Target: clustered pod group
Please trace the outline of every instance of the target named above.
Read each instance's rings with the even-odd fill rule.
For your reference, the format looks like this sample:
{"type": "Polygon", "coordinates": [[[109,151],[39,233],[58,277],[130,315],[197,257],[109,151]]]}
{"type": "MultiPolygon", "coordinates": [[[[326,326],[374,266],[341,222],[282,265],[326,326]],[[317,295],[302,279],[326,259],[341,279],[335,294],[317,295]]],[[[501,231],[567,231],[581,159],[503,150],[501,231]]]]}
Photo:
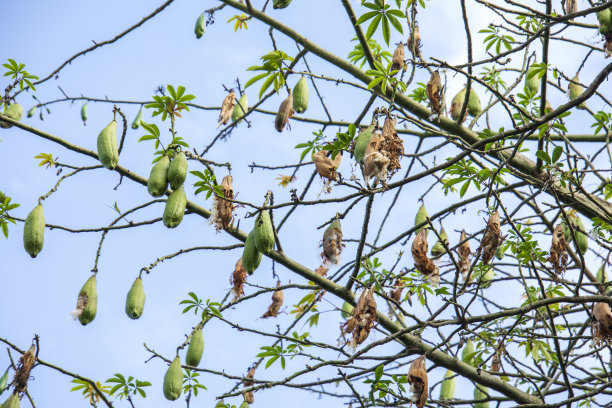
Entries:
{"type": "Polygon", "coordinates": [[[187,200],[183,185],[186,177],[188,166],[186,155],[183,151],[175,151],[174,156],[171,160],[168,154],[164,154],[155,164],[151,170],[147,185],[148,192],[154,197],[160,197],[164,195],[170,185],[172,191],[167,199],[163,214],[163,222],[166,227],[170,228],[174,228],[181,223],[185,211],[187,200]]]}

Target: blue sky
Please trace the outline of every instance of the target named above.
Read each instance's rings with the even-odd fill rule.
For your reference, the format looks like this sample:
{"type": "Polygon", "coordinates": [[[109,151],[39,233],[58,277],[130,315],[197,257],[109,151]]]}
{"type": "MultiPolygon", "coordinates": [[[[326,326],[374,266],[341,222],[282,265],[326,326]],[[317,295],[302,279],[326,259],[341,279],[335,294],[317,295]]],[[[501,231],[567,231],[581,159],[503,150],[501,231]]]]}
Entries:
{"type": "MultiPolygon", "coordinates": [[[[109,233],[104,242],[98,273],[98,317],[84,328],[70,318],[80,288],[90,274],[101,233],[73,234],[55,229],[46,231],[44,250],[33,260],[23,250],[21,224],[11,228],[9,240],[0,240],[2,284],[0,290],[0,336],[26,349],[35,333],[41,337],[41,359],[101,382],[118,372],[152,382],[146,402],[136,402],[136,406],[168,407],[160,391],[166,366],[158,358],[144,363],[150,356],[142,342],[169,358],[198,320],[193,314],[182,315],[179,303],[192,290],[202,299],[220,300],[230,287],[228,280],[241,251],[196,251],[162,263],[143,278],[147,299],[143,317],[133,322],[124,313],[125,295],[141,269],[161,256],[197,245],[232,245],[237,241],[215,229],[197,215],[186,215],[180,227],[169,231],[161,223],[109,233]]],[[[235,33],[227,20],[235,14],[226,8],[215,15],[216,21],[198,41],[192,31],[198,15],[218,2],[180,0],[121,40],[80,57],[60,72],[59,77],[40,86],[36,95],[43,102],[63,97],[58,87],[70,96],[148,101],[157,86],[167,84],[184,85],[200,106],[218,107],[226,94],[221,84],[232,87],[237,76],[243,85],[253,74],[245,69],[259,63],[259,57],[272,50],[266,26],[249,20],[249,30],[235,33]]],[[[0,17],[1,61],[11,58],[26,64],[27,71],[44,77],[74,53],[116,35],[159,6],[157,1],[112,1],[98,3],[71,1],[4,2],[0,17]]],[[[280,171],[249,170],[248,163],[280,165],[300,160],[295,145],[310,139],[317,127],[292,121],[292,131],[279,134],[273,129],[273,116],[255,114],[252,129],[240,124],[228,141],[217,144],[207,157],[218,162],[231,161],[237,199],[261,204],[268,189],[274,190],[277,202],[289,200],[289,191],[276,185],[280,171]]],[[[115,218],[114,203],[123,211],[150,200],[145,188],[125,179],[115,192],[118,175],[99,168],[65,180],[59,191],[44,202],[46,222],[73,228],[92,228],[107,225],[115,218]]],[[[51,152],[60,162],[78,166],[94,166],[97,162],[15,128],[0,132],[0,189],[22,205],[13,214],[23,218],[57,181],[56,171],[38,167],[34,155],[51,152]]],[[[352,48],[353,31],[339,2],[295,0],[287,10],[269,10],[271,15],[337,55],[345,57],[352,48]]],[[[234,330],[215,320],[204,331],[206,345],[201,367],[237,375],[245,374],[260,348],[272,340],[234,330]]],[[[424,55],[441,56],[451,64],[465,60],[465,40],[457,4],[431,0],[419,16],[424,55]]],[[[81,102],[50,104],[51,113],[41,122],[37,115],[23,122],[95,151],[97,133],[112,119],[112,104],[89,102],[87,127],[80,122],[81,102]]],[[[314,270],[320,263],[318,244],[323,231],[315,229],[346,206],[329,204],[321,208],[301,207],[280,234],[286,254],[314,270]]],[[[431,179],[409,185],[380,241],[385,242],[412,225],[422,194],[431,215],[449,204],[438,186],[430,193],[431,179]]],[[[38,407],[48,406],[44,401],[59,401],[66,407],[87,406],[79,393],[70,393],[70,378],[44,367],[36,367],[28,387],[38,407]]],[[[260,320],[270,300],[268,294],[228,311],[226,317],[254,329],[273,331],[292,322],[291,307],[305,294],[296,290],[285,291],[285,312],[278,319],[260,320]]],[[[363,93],[322,81],[319,85],[335,120],[353,121],[369,97],[363,93]]],[[[193,110],[177,123],[178,133],[200,152],[216,134],[216,111],[193,110]]],[[[255,393],[256,406],[276,406],[290,402],[295,407],[338,405],[335,400],[287,388],[255,393]]],[[[120,163],[143,176],[148,176],[154,149],[151,142],[136,142],[145,132],[129,129],[120,163]]],[[[339,301],[327,296],[319,308],[324,312],[317,328],[298,325],[297,330],[334,343],[339,334],[339,301]]],[[[485,203],[444,223],[451,238],[457,240],[460,228],[483,228],[485,203]]],[[[202,373],[202,382],[208,388],[191,406],[214,406],[214,397],[230,390],[235,382],[202,373]]],[[[494,18],[481,8],[474,8],[472,33],[477,56],[483,56],[482,35],[476,32],[494,18]]],[[[565,45],[553,45],[553,54],[559,67],[573,74],[579,63],[565,45]]],[[[360,202],[343,225],[345,237],[356,240],[360,233],[364,202],[360,202]]],[[[256,372],[256,378],[279,379],[310,362],[296,358],[284,372],[277,367],[256,372]]],[[[249,283],[269,287],[275,284],[270,263],[266,258],[249,283]]],[[[334,78],[342,73],[312,55],[307,56],[311,68],[334,78]]],[[[156,204],[128,218],[139,222],[161,216],[164,205],[156,204]]],[[[590,133],[583,112],[575,112],[567,123],[578,133],[590,133]]],[[[372,223],[379,224],[393,192],[376,199],[372,223]]],[[[604,63],[603,57],[597,56],[585,67],[583,81],[588,81],[604,63]]],[[[324,118],[324,113],[312,90],[307,117],[324,118]]],[[[293,42],[275,32],[276,44],[290,55],[298,53],[293,42]]],[[[306,283],[302,279],[277,265],[276,272],[283,283],[306,283]]],[[[301,191],[313,169],[299,171],[294,187],[301,191]]],[[[450,75],[447,103],[464,82],[450,75]]],[[[187,188],[187,198],[209,209],[211,203],[187,188]]],[[[574,30],[579,39],[595,43],[594,30],[574,30]]],[[[266,101],[262,108],[275,111],[286,93],[266,101]]],[[[139,105],[119,105],[131,123],[139,105]]],[[[381,254],[382,263],[394,261],[400,246],[381,254]]],[[[314,200],[324,188],[318,177],[308,196],[314,200]]],[[[250,229],[253,219],[244,219],[245,208],[238,210],[242,230],[250,229]]],[[[27,111],[35,102],[28,93],[17,98],[27,111]]],[[[444,148],[429,157],[439,163],[452,153],[444,148]]],[[[349,175],[354,165],[346,156],[339,171],[349,175]]],[[[559,91],[549,97],[555,107],[567,99],[559,91]]],[[[406,151],[411,154],[418,139],[405,136],[406,151]]],[[[257,100],[258,84],[246,90],[252,104],[257,100]]],[[[169,126],[145,113],[145,120],[157,123],[163,131],[169,126]]],[[[344,262],[354,255],[355,243],[348,243],[344,262]]],[[[415,82],[427,82],[426,70],[419,70],[415,82]]],[[[378,353],[399,352],[399,346],[391,344],[378,353]]],[[[0,354],[0,370],[9,364],[6,354],[0,354]]],[[[406,252],[399,266],[413,266],[406,252]]],[[[415,305],[414,314],[428,316],[427,310],[415,305]]],[[[341,128],[328,128],[325,133],[329,139],[341,128]]],[[[520,292],[514,292],[508,303],[517,303],[520,292]]],[[[438,143],[439,139],[426,141],[423,150],[438,143]]],[[[436,369],[431,378],[440,378],[445,371],[436,369]]],[[[382,338],[381,333],[373,333],[368,342],[382,338]]],[[[395,32],[392,43],[406,39],[395,32]]],[[[291,87],[300,78],[294,75],[288,80],[291,87]]],[[[336,187],[330,196],[347,193],[336,187]]],[[[189,176],[185,186],[192,186],[195,179],[189,176]]],[[[202,170],[193,161],[189,170],[202,170]]],[[[334,367],[321,373],[335,375],[334,367]]],[[[241,397],[228,401],[239,406],[241,397]]],[[[219,168],[219,180],[227,173],[219,168]]],[[[352,4],[360,15],[358,2],[352,4]]]]}

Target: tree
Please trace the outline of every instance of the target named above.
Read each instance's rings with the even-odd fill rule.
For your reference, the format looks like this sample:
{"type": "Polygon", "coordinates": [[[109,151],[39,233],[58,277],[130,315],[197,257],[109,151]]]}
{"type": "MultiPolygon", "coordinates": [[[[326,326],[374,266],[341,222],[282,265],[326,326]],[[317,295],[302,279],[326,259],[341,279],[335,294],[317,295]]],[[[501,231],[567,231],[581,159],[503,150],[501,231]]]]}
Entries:
{"type": "MultiPolygon", "coordinates": [[[[3,234],[2,342],[9,353],[0,359],[0,387],[5,404],[58,400],[68,406],[161,406],[163,398],[195,404],[341,404],[357,406],[602,406],[610,404],[612,319],[607,274],[612,237],[610,150],[609,54],[612,49],[612,2],[532,2],[411,0],[314,2],[220,0],[204,11],[167,1],[141,19],[142,10],[90,9],[105,24],[114,16],[127,24],[67,59],[37,54],[20,44],[9,44],[2,103],[0,224],[3,234]],[[70,308],[81,324],[66,319],[70,308]]],[[[26,22],[25,6],[12,4],[15,23],[26,22]]],[[[55,41],[54,32],[40,39],[42,49],[55,41]]],[[[75,20],[85,30],[96,22],[75,20]]]]}

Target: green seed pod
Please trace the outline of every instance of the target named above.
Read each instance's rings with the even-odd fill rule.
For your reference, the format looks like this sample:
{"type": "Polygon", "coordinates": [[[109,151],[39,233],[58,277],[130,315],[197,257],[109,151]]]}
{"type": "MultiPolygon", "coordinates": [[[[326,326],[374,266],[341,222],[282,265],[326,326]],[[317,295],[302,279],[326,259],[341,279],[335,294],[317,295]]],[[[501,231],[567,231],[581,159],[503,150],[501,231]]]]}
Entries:
{"type": "MultiPolygon", "coordinates": [[[[569,85],[568,89],[569,97],[570,100],[573,100],[577,98],[583,94],[584,90],[584,89],[581,85],[577,83],[579,79],[577,74],[572,80],[569,85]]],[[[586,102],[583,102],[576,107],[579,109],[586,109],[586,102]]]]}
{"type": "Polygon", "coordinates": [[[86,122],[88,118],[87,109],[87,103],[84,103],[81,108],[81,118],[83,122],[84,125],[86,125],[86,122]]]}
{"type": "Polygon", "coordinates": [[[341,313],[343,319],[346,320],[350,317],[354,308],[351,304],[345,301],[342,306],[341,313]]]}
{"type": "Polygon", "coordinates": [[[220,400],[215,406],[215,408],[225,408],[226,405],[225,404],[223,400],[220,400]]]}
{"type": "Polygon", "coordinates": [[[609,278],[605,269],[605,265],[602,265],[599,269],[597,273],[597,280],[602,283],[607,283],[609,280],[609,278]]]}
{"type": "Polygon", "coordinates": [[[183,218],[185,211],[187,201],[186,196],[183,185],[180,185],[177,189],[172,192],[166,202],[163,215],[163,221],[164,225],[168,228],[174,228],[178,226],[181,222],[183,218]]]}
{"type": "Polygon", "coordinates": [[[8,369],[7,369],[0,379],[0,395],[2,394],[7,387],[8,383],[8,369]]]}
{"type": "Polygon", "coordinates": [[[355,139],[355,145],[353,154],[357,163],[362,163],[364,162],[366,150],[373,135],[374,126],[373,124],[361,132],[359,134],[355,139]]]}
{"type": "Polygon", "coordinates": [[[600,11],[596,13],[599,24],[600,25],[599,30],[601,34],[606,34],[612,30],[612,12],[609,7],[605,9],[600,11]]]}
{"type": "Polygon", "coordinates": [[[462,354],[462,360],[464,363],[472,365],[473,359],[474,348],[473,343],[471,339],[468,339],[463,349],[462,354]]]}
{"type": "Polygon", "coordinates": [[[438,256],[443,255],[446,251],[445,246],[444,248],[443,242],[447,247],[449,244],[449,242],[447,234],[443,227],[441,229],[439,235],[440,237],[436,243],[434,245],[431,250],[431,255],[434,256],[438,256]]]}
{"type": "Polygon", "coordinates": [[[139,111],[133,121],[131,125],[131,128],[134,129],[138,129],[141,124],[142,116],[142,106],[139,111]]]}
{"type": "Polygon", "coordinates": [[[480,281],[480,287],[483,288],[489,288],[491,285],[491,281],[495,278],[495,274],[492,268],[488,268],[488,270],[481,276],[480,281]]]}
{"type": "Polygon", "coordinates": [[[276,9],[281,9],[285,8],[290,4],[292,0],[273,0],[273,8],[276,9]]]}
{"type": "Polygon", "coordinates": [[[505,254],[505,251],[503,245],[499,245],[497,249],[495,255],[499,260],[502,260],[505,254]]]}
{"type": "Polygon", "coordinates": [[[270,217],[269,212],[265,210],[260,212],[255,221],[255,232],[254,236],[255,240],[255,244],[258,251],[263,254],[269,254],[274,248],[275,241],[274,236],[274,232],[270,217]]]}
{"type": "Polygon", "coordinates": [[[237,121],[245,115],[249,108],[248,105],[248,99],[246,93],[243,93],[239,100],[234,107],[231,118],[233,122],[237,121]]]}
{"type": "Polygon", "coordinates": [[[468,102],[467,111],[470,116],[474,117],[478,116],[481,112],[482,111],[480,99],[476,92],[475,91],[472,86],[470,93],[468,102]]]}
{"type": "Polygon", "coordinates": [[[539,90],[541,81],[537,73],[538,70],[532,66],[527,71],[525,77],[524,87],[528,89],[533,94],[537,94],[539,90]]]}
{"type": "Polygon", "coordinates": [[[179,151],[174,157],[170,163],[167,176],[171,189],[176,190],[179,186],[183,185],[186,178],[188,168],[188,164],[186,156],[184,151],[179,151]]]}
{"type": "Polygon", "coordinates": [[[97,283],[96,276],[92,275],[85,283],[81,289],[78,296],[76,313],[81,324],[84,326],[93,321],[97,313],[97,283]]]}
{"type": "Polygon", "coordinates": [[[302,113],[306,111],[308,107],[309,97],[309,91],[306,79],[305,77],[301,77],[301,78],[298,82],[294,88],[293,93],[293,106],[294,110],[298,113],[302,113]]]}
{"type": "Polygon", "coordinates": [[[258,267],[262,259],[262,254],[257,250],[255,240],[255,229],[253,229],[248,235],[245,243],[242,258],[242,265],[250,276],[258,267]]]}
{"type": "MultiPolygon", "coordinates": [[[[5,109],[3,115],[8,117],[13,120],[20,121],[23,115],[23,108],[19,103],[14,103],[7,107],[5,104],[5,109]]],[[[8,128],[12,127],[12,125],[4,122],[0,122],[0,128],[8,128]]]]}
{"type": "Polygon", "coordinates": [[[27,117],[29,118],[33,116],[35,112],[36,108],[36,106],[33,106],[27,113],[27,117]]]}
{"type": "MultiPolygon", "coordinates": [[[[415,221],[414,225],[415,227],[427,221],[428,215],[427,211],[424,204],[422,204],[417,213],[415,217],[415,221]]],[[[415,231],[415,234],[418,234],[422,228],[423,229],[427,230],[430,228],[428,224],[424,224],[426,225],[424,226],[417,231],[415,231]]]]}
{"type": "Polygon", "coordinates": [[[201,360],[203,352],[204,346],[204,340],[203,333],[200,327],[192,336],[189,345],[186,356],[186,364],[194,367],[198,366],[201,360]]]}
{"type": "Polygon", "coordinates": [[[144,291],[142,279],[139,277],[135,279],[133,284],[128,292],[126,300],[125,311],[128,317],[132,319],[138,319],[142,315],[144,307],[145,301],[145,291],[144,291]]]}
{"type": "MultiPolygon", "coordinates": [[[[488,389],[489,388],[478,385],[476,385],[474,391],[474,400],[481,400],[489,397],[487,395],[488,393],[488,389]]],[[[489,408],[489,402],[487,401],[487,402],[474,403],[474,408],[489,408]]]]}
{"type": "Polygon", "coordinates": [[[160,197],[165,194],[168,187],[168,171],[170,163],[170,158],[165,154],[152,168],[147,184],[147,188],[149,193],[154,197],[160,197]]]}
{"type": "Polygon", "coordinates": [[[205,31],[206,23],[206,18],[204,13],[202,13],[198,18],[196,21],[195,28],[194,32],[197,39],[200,39],[203,35],[205,31]]]}
{"type": "Polygon", "coordinates": [[[167,370],[164,377],[163,387],[163,391],[165,398],[172,401],[176,400],[180,397],[182,390],[183,378],[183,374],[181,365],[179,357],[177,355],[167,370]]]}
{"type": "Polygon", "coordinates": [[[20,401],[17,393],[12,393],[6,401],[0,406],[3,408],[19,408],[20,406],[20,401]]]}
{"type": "Polygon", "coordinates": [[[455,121],[459,120],[459,116],[465,100],[466,90],[466,88],[463,88],[459,93],[455,95],[453,99],[452,99],[450,112],[451,114],[451,118],[455,121]]]}
{"type": "Polygon", "coordinates": [[[24,226],[24,247],[27,253],[34,259],[41,250],[43,249],[44,237],[45,224],[44,213],[42,204],[38,204],[27,216],[24,226]]]}
{"type": "MultiPolygon", "coordinates": [[[[574,228],[574,235],[576,238],[576,245],[581,254],[587,253],[588,245],[588,238],[586,234],[580,231],[586,231],[579,217],[573,212],[569,212],[567,215],[569,221],[574,228]]],[[[570,230],[564,220],[562,220],[561,224],[566,242],[569,243],[572,239],[572,235],[570,230]]]]}
{"type": "Polygon", "coordinates": [[[456,376],[454,372],[448,369],[445,375],[441,387],[440,396],[440,400],[449,400],[453,399],[455,391],[456,385],[456,376]]]}
{"type": "Polygon", "coordinates": [[[117,166],[118,162],[117,135],[116,137],[117,126],[117,122],[113,119],[99,134],[97,140],[97,150],[100,162],[108,169],[112,170],[117,166]]]}
{"type": "Polygon", "coordinates": [[[245,401],[243,401],[239,407],[240,408],[250,408],[249,404],[245,401]]]}

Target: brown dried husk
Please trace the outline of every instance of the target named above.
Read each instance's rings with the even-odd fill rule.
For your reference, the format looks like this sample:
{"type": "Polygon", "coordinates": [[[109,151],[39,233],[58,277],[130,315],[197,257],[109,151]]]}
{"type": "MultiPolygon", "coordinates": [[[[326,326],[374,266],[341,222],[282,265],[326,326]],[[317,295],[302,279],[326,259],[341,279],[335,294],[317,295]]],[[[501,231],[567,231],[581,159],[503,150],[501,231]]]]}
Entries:
{"type": "Polygon", "coordinates": [[[394,288],[390,293],[390,297],[395,301],[398,303],[401,303],[402,291],[403,293],[404,286],[403,282],[400,276],[397,276],[394,283],[394,288]]]}
{"type": "MultiPolygon", "coordinates": [[[[252,387],[255,383],[251,380],[254,378],[255,370],[255,366],[251,367],[243,381],[243,384],[245,388],[252,387]]],[[[249,404],[253,404],[254,402],[254,395],[253,391],[249,391],[243,393],[244,400],[249,404]]]]}
{"type": "Polygon", "coordinates": [[[612,55],[612,32],[608,32],[610,33],[605,34],[605,41],[603,49],[605,54],[606,59],[607,58],[611,56],[609,55],[612,55]]]}
{"type": "Polygon", "coordinates": [[[557,275],[564,275],[569,259],[567,251],[567,243],[565,239],[563,230],[560,223],[555,228],[552,237],[552,242],[547,261],[551,263],[557,275]]]}
{"type": "Polygon", "coordinates": [[[612,314],[609,305],[603,302],[596,302],[593,307],[593,314],[595,321],[592,327],[593,333],[593,341],[596,346],[602,343],[606,343],[610,344],[610,340],[612,340],[612,314]]]}
{"type": "Polygon", "coordinates": [[[410,389],[413,394],[411,401],[419,408],[423,408],[427,402],[428,394],[428,381],[425,360],[427,356],[423,355],[414,360],[410,367],[408,374],[408,381],[411,386],[410,389]]]}
{"type": "Polygon", "coordinates": [[[236,207],[230,200],[234,200],[233,179],[232,175],[228,175],[223,178],[221,185],[221,189],[223,193],[223,198],[215,195],[213,199],[213,207],[210,222],[214,224],[217,231],[227,228],[232,225],[234,218],[234,211],[236,207]]]}
{"type": "Polygon", "coordinates": [[[577,0],[565,0],[564,6],[564,10],[566,15],[569,14],[578,12],[577,11],[577,0]]]}
{"type": "Polygon", "coordinates": [[[468,281],[472,278],[468,274],[470,270],[471,265],[470,254],[471,256],[471,251],[465,230],[462,230],[460,238],[460,242],[464,242],[457,248],[457,252],[459,256],[459,270],[462,275],[463,279],[468,281]]]}
{"type": "Polygon", "coordinates": [[[415,56],[420,56],[421,38],[419,29],[418,25],[414,24],[414,30],[411,34],[409,38],[408,43],[407,45],[411,53],[415,56]]]}
{"type": "Polygon", "coordinates": [[[329,156],[329,151],[321,150],[313,155],[313,159],[317,173],[323,178],[327,178],[329,180],[338,180],[338,174],[336,171],[340,165],[342,157],[341,153],[337,154],[335,159],[333,161],[329,156]]]}
{"type": "Polygon", "coordinates": [[[14,392],[19,393],[24,393],[27,388],[27,383],[30,377],[30,373],[36,361],[36,346],[33,344],[20,358],[17,366],[16,373],[13,380],[14,392]]]}
{"type": "Polygon", "coordinates": [[[234,90],[231,90],[224,100],[222,104],[221,109],[219,116],[218,123],[218,127],[222,125],[226,125],[229,121],[233,112],[236,102],[235,94],[234,90]]]}
{"type": "MultiPolygon", "coordinates": [[[[284,301],[284,294],[282,290],[276,289],[272,296],[272,303],[266,312],[262,317],[264,318],[273,317],[277,316],[282,305],[284,301]]],[[[281,282],[278,281],[276,286],[277,288],[281,286],[281,282]]]]}
{"type": "Polygon", "coordinates": [[[325,230],[323,237],[323,251],[322,256],[326,262],[333,264],[338,264],[340,259],[340,255],[344,246],[342,242],[342,231],[338,228],[329,228],[325,230]]]}
{"type": "Polygon", "coordinates": [[[485,264],[489,264],[495,253],[503,238],[501,234],[500,221],[499,213],[496,211],[489,217],[484,235],[479,248],[482,252],[482,262],[485,264]]]}
{"type": "Polygon", "coordinates": [[[277,114],[275,120],[275,128],[278,132],[282,132],[287,124],[288,124],[289,120],[294,114],[293,103],[293,97],[291,93],[289,93],[288,97],[282,102],[280,106],[277,114]]]}
{"type": "Polygon", "coordinates": [[[325,267],[326,266],[320,265],[315,271],[316,274],[320,276],[326,276],[328,271],[329,271],[329,268],[325,267]]]}
{"type": "Polygon", "coordinates": [[[244,284],[246,280],[247,274],[245,269],[242,264],[242,257],[236,262],[234,271],[231,277],[230,282],[233,286],[232,291],[234,296],[234,300],[238,299],[244,295],[244,284]]]}
{"type": "Polygon", "coordinates": [[[361,294],[358,302],[347,321],[341,325],[341,331],[342,337],[346,340],[346,335],[351,334],[352,337],[349,343],[353,348],[362,343],[367,339],[376,319],[376,313],[377,307],[372,288],[365,288],[361,294]]]}
{"type": "Polygon", "coordinates": [[[373,178],[385,184],[387,176],[387,171],[389,163],[389,159],[386,155],[386,153],[383,149],[384,143],[384,138],[380,132],[375,132],[366,148],[363,168],[364,178],[366,182],[373,178]]]}
{"type": "Polygon", "coordinates": [[[440,114],[442,107],[442,93],[441,95],[442,88],[441,79],[439,74],[439,70],[432,73],[432,74],[427,84],[427,94],[431,109],[435,113],[440,114]]]}
{"type": "Polygon", "coordinates": [[[504,345],[500,344],[496,349],[495,353],[492,359],[491,367],[491,371],[494,372],[500,372],[501,370],[501,356],[504,350],[504,345]]]}
{"type": "Polygon", "coordinates": [[[439,269],[427,255],[428,251],[427,233],[427,229],[421,229],[415,238],[412,244],[411,250],[415,266],[422,274],[426,275],[431,282],[435,284],[439,283],[440,279],[439,269]]]}
{"type": "Polygon", "coordinates": [[[382,131],[382,136],[384,140],[381,149],[390,160],[387,170],[389,174],[389,178],[401,168],[400,159],[403,156],[404,152],[403,140],[398,135],[396,129],[397,119],[389,114],[385,119],[382,131]]]}
{"type": "Polygon", "coordinates": [[[392,65],[391,70],[400,70],[404,68],[405,64],[405,54],[404,45],[401,41],[396,48],[393,54],[392,61],[392,65]]]}

